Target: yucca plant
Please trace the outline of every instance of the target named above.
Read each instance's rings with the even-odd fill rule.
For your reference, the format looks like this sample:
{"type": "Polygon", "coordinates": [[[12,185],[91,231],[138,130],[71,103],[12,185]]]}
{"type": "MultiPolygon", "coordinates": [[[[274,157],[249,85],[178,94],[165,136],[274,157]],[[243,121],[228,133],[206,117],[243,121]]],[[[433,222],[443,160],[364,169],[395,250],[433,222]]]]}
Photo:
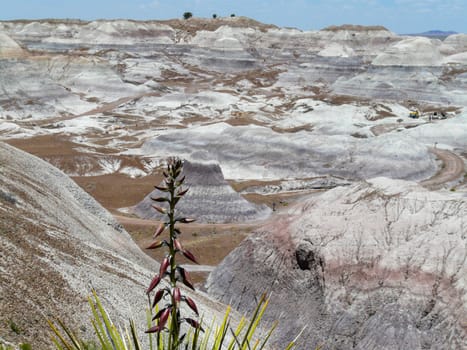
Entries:
{"type": "MultiPolygon", "coordinates": [[[[258,326],[268,305],[268,299],[263,296],[250,317],[243,316],[234,330],[231,326],[231,307],[227,308],[221,324],[216,327],[216,319],[206,328],[205,332],[201,332],[200,328],[196,328],[191,332],[189,331],[183,348],[189,350],[263,350],[277,325],[276,321],[266,334],[257,335],[258,326]]],[[[117,327],[112,321],[101,302],[96,292],[94,290],[92,296],[88,300],[93,316],[91,322],[98,342],[91,342],[80,339],[60,320],[53,322],[49,321],[49,325],[54,333],[52,340],[57,350],[142,350],[143,339],[139,336],[134,322],[130,321],[129,327],[123,328],[117,327]]],[[[172,323],[168,320],[167,325],[168,331],[155,335],[160,339],[154,343],[153,333],[149,333],[149,350],[173,350],[168,347],[170,336],[170,328],[172,323]]],[[[295,346],[296,339],[283,348],[289,350],[295,346]]],[[[148,323],[153,322],[149,316],[148,323]]]]}

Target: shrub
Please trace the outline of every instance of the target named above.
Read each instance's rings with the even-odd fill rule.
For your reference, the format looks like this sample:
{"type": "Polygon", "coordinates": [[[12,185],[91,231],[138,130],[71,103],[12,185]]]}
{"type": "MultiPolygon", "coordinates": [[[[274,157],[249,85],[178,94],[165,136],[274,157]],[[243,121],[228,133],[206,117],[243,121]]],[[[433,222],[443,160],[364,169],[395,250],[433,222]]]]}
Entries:
{"type": "Polygon", "coordinates": [[[183,14],[183,18],[186,20],[192,17],[193,17],[193,16],[192,12],[184,12],[183,14]]]}

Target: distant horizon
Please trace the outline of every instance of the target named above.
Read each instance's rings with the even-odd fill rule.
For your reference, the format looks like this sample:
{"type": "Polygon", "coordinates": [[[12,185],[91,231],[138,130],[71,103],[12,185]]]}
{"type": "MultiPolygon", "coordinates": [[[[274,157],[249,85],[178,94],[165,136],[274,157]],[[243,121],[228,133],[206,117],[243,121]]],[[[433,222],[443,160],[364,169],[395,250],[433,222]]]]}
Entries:
{"type": "Polygon", "coordinates": [[[295,28],[306,31],[322,29],[333,25],[337,26],[348,24],[367,26],[383,26],[396,34],[419,34],[434,30],[446,32],[467,33],[467,3],[462,0],[331,0],[260,0],[256,1],[238,0],[234,2],[223,0],[175,0],[171,1],[157,0],[66,0],[16,0],[3,6],[0,16],[1,21],[21,20],[70,19],[87,21],[123,19],[130,20],[151,20],[160,21],[181,18],[184,12],[191,12],[195,18],[211,18],[215,14],[220,17],[228,17],[233,14],[250,18],[266,24],[272,24],[280,27],[295,28]]]}
{"type": "MultiPolygon", "coordinates": [[[[123,20],[139,22],[158,21],[182,20],[182,17],[167,18],[161,19],[155,18],[139,19],[119,17],[113,18],[97,18],[89,19],[66,17],[44,17],[42,18],[24,18],[4,19],[0,19],[0,23],[4,22],[25,21],[29,22],[42,21],[80,21],[84,22],[103,21],[116,21],[123,20]]],[[[305,32],[308,31],[317,31],[333,26],[337,26],[335,27],[350,25],[366,27],[373,27],[378,26],[383,27],[392,32],[399,35],[404,35],[427,34],[434,32],[442,34],[464,34],[463,32],[459,32],[452,30],[442,30],[435,28],[430,29],[418,32],[396,32],[385,26],[376,24],[372,25],[369,25],[354,23],[332,24],[321,28],[305,29],[289,26],[282,26],[272,23],[268,23],[257,20],[257,19],[245,16],[234,16],[237,17],[243,17],[251,19],[267,25],[274,25],[280,28],[290,28],[300,30],[305,32]]],[[[200,17],[193,15],[193,18],[207,20],[214,19],[211,17],[200,17]]],[[[217,18],[227,18],[231,16],[220,16],[217,18]]]]}

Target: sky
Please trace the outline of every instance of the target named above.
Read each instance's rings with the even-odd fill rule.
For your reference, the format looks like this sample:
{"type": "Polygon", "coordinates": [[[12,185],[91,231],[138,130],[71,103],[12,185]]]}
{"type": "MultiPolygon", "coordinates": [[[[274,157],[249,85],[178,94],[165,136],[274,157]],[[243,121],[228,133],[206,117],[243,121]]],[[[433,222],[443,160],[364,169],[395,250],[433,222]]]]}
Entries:
{"type": "Polygon", "coordinates": [[[126,18],[139,20],[181,18],[184,12],[192,12],[195,17],[204,17],[211,18],[214,13],[219,17],[233,14],[252,18],[264,23],[273,24],[283,27],[292,27],[304,30],[317,30],[332,25],[352,24],[367,25],[381,25],[398,34],[419,33],[430,30],[455,31],[467,34],[467,0],[268,0],[106,0],[1,0],[0,20],[54,18],[75,18],[84,20],[126,18]]]}

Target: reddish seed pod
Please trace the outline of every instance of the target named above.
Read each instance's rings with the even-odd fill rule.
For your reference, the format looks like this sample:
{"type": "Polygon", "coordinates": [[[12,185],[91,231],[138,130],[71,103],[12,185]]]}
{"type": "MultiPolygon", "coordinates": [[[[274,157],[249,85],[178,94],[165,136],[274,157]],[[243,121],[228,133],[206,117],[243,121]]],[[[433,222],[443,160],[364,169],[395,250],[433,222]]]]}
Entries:
{"type": "Polygon", "coordinates": [[[163,192],[167,192],[168,190],[168,188],[164,186],[153,186],[158,190],[163,192]]]}
{"type": "Polygon", "coordinates": [[[197,321],[190,318],[185,318],[185,321],[190,324],[193,328],[199,329],[204,332],[204,330],[201,326],[197,321]]]}
{"type": "Polygon", "coordinates": [[[188,272],[183,268],[180,267],[179,270],[182,278],[182,282],[187,286],[193,290],[195,290],[195,289],[192,284],[190,280],[188,272]]]}
{"type": "Polygon", "coordinates": [[[168,202],[169,200],[165,197],[150,197],[151,199],[152,200],[156,202],[168,202]]]}
{"type": "Polygon", "coordinates": [[[149,246],[145,248],[148,249],[156,249],[162,247],[164,245],[164,241],[155,241],[149,245],[149,246]]]}
{"type": "Polygon", "coordinates": [[[152,319],[153,321],[160,318],[163,313],[165,312],[166,308],[164,308],[160,310],[156,313],[156,315],[152,317],[152,319]]]}
{"type": "Polygon", "coordinates": [[[183,223],[191,223],[197,220],[193,219],[194,218],[182,218],[178,220],[180,221],[178,222],[183,223]]]}
{"type": "Polygon", "coordinates": [[[182,190],[177,193],[177,196],[181,197],[182,196],[186,194],[188,192],[189,188],[184,189],[186,190],[182,190]]]}
{"type": "Polygon", "coordinates": [[[160,213],[162,214],[166,214],[167,211],[165,211],[167,210],[161,207],[156,205],[152,205],[152,207],[160,213]]]}
{"type": "Polygon", "coordinates": [[[183,248],[179,240],[175,239],[174,240],[174,245],[177,250],[182,251],[183,251],[183,248]]]}
{"type": "Polygon", "coordinates": [[[190,297],[186,296],[184,297],[185,301],[190,308],[199,316],[199,313],[196,305],[194,301],[190,297]]]}
{"type": "Polygon", "coordinates": [[[175,289],[174,287],[173,293],[173,297],[176,303],[179,303],[181,300],[181,293],[180,288],[176,287],[175,289]]]}
{"type": "Polygon", "coordinates": [[[164,294],[165,290],[163,289],[159,290],[158,290],[155,295],[154,298],[152,305],[152,307],[155,307],[159,302],[162,298],[164,294]]]}
{"type": "Polygon", "coordinates": [[[165,325],[167,321],[171,311],[171,309],[169,306],[162,314],[160,317],[159,321],[159,325],[165,325]]]}
{"type": "Polygon", "coordinates": [[[158,275],[156,275],[151,282],[149,287],[146,292],[148,294],[160,283],[161,279],[162,278],[158,275]]]}
{"type": "Polygon", "coordinates": [[[164,328],[165,325],[161,326],[162,325],[156,325],[158,326],[154,326],[144,332],[147,333],[157,333],[161,332],[164,328]]]}
{"type": "Polygon", "coordinates": [[[197,264],[199,264],[196,258],[190,251],[186,250],[182,250],[182,254],[187,258],[193,262],[197,264]]]}
{"type": "Polygon", "coordinates": [[[170,260],[168,256],[166,257],[165,257],[160,266],[160,276],[164,276],[170,264],[170,260]]]}
{"type": "Polygon", "coordinates": [[[161,223],[158,227],[154,233],[153,238],[155,238],[161,234],[165,229],[166,226],[165,223],[161,223]]]}
{"type": "Polygon", "coordinates": [[[166,324],[170,314],[171,310],[170,306],[166,308],[161,310],[151,319],[154,320],[158,319],[158,325],[156,326],[161,327],[158,329],[162,330],[166,324]]]}

